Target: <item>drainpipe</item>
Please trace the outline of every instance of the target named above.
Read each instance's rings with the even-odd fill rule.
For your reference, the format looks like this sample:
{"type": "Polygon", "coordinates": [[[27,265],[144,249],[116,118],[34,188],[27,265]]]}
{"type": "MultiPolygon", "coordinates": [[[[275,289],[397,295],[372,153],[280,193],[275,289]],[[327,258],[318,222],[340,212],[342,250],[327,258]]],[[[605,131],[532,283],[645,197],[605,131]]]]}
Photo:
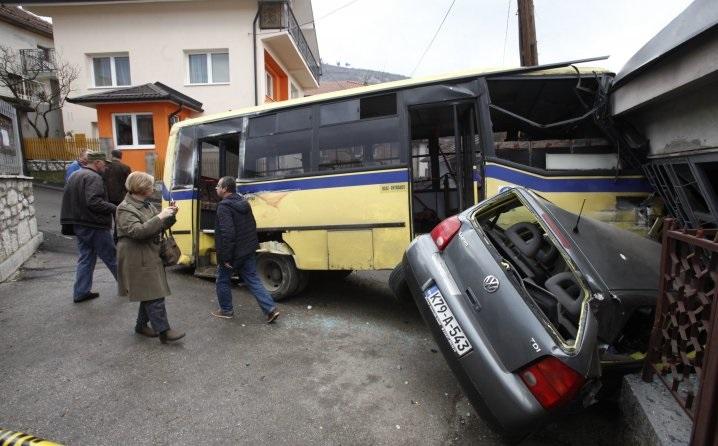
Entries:
{"type": "Polygon", "coordinates": [[[168,117],[168,123],[169,129],[171,132],[172,122],[172,118],[173,118],[178,114],[180,113],[183,107],[184,106],[180,104],[178,109],[171,113],[168,117]]]}
{"type": "Polygon", "coordinates": [[[259,18],[260,12],[260,8],[258,4],[258,8],[253,23],[253,50],[254,84],[254,98],[255,106],[259,105],[258,104],[258,89],[257,62],[257,42],[256,44],[257,34],[256,29],[259,18]]]}

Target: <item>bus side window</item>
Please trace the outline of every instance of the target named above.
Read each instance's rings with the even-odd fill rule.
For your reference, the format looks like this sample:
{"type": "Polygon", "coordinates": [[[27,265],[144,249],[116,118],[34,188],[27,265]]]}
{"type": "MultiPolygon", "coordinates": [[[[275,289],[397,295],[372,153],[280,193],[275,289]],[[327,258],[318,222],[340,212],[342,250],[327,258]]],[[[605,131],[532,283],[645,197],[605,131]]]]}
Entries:
{"type": "Polygon", "coordinates": [[[244,157],[242,161],[242,171],[240,177],[247,179],[255,178],[276,177],[306,173],[310,170],[310,158],[312,139],[312,111],[311,106],[284,111],[274,114],[254,117],[249,120],[249,133],[246,141],[244,157]]]}
{"type": "Polygon", "coordinates": [[[241,177],[246,179],[270,177],[279,177],[304,173],[309,171],[309,164],[312,134],[311,130],[298,131],[247,139],[242,173],[241,177]]]}
{"type": "Polygon", "coordinates": [[[318,163],[316,168],[320,171],[348,169],[366,167],[400,164],[400,129],[398,117],[375,119],[322,127],[319,129],[317,159],[318,163]]]}
{"type": "Polygon", "coordinates": [[[195,147],[195,126],[187,127],[181,129],[178,136],[177,151],[175,157],[174,175],[172,189],[190,188],[194,186],[194,180],[195,168],[197,161],[195,147]]]}

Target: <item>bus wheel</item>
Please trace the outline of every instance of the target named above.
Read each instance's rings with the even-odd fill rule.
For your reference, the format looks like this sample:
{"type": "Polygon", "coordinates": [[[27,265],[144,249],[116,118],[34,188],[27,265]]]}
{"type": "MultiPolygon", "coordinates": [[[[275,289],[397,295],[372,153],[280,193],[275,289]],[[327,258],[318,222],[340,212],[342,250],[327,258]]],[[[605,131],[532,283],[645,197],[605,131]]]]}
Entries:
{"type": "Polygon", "coordinates": [[[260,253],[257,260],[257,271],[261,281],[265,288],[270,293],[274,300],[279,301],[284,299],[296,293],[299,283],[299,272],[293,260],[290,256],[264,253],[260,253]]]}

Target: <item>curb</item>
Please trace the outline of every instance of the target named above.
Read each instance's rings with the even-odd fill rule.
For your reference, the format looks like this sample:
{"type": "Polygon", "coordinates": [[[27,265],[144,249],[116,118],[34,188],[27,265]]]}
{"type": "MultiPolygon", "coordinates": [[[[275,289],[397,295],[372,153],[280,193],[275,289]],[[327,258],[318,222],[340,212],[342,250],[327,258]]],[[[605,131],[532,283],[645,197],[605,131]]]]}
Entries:
{"type": "Polygon", "coordinates": [[[664,385],[656,380],[651,383],[643,382],[639,375],[626,375],[623,380],[623,387],[621,391],[621,410],[623,414],[624,421],[623,444],[646,446],[687,446],[690,441],[692,423],[664,385]]]}
{"type": "Polygon", "coordinates": [[[51,190],[60,191],[64,191],[64,187],[57,185],[48,184],[36,182],[33,182],[33,187],[37,187],[51,190]]]}
{"type": "Polygon", "coordinates": [[[32,256],[43,241],[43,232],[38,232],[38,233],[10,256],[0,263],[0,283],[3,282],[9,278],[32,256]]]}

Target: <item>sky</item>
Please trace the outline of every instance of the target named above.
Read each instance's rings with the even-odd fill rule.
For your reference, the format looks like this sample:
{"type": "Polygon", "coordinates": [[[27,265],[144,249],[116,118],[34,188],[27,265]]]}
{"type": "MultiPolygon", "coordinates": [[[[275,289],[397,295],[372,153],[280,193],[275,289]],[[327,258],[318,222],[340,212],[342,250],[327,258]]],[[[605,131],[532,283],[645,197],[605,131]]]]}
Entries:
{"type": "MultiPolygon", "coordinates": [[[[517,0],[312,0],[321,58],[323,62],[377,70],[410,76],[423,76],[481,67],[519,66],[517,0]],[[430,47],[430,42],[452,2],[453,6],[430,47]]],[[[609,55],[609,60],[589,63],[618,72],[628,59],[651,38],[689,5],[692,0],[534,0],[535,18],[539,64],[609,55]]]]}

